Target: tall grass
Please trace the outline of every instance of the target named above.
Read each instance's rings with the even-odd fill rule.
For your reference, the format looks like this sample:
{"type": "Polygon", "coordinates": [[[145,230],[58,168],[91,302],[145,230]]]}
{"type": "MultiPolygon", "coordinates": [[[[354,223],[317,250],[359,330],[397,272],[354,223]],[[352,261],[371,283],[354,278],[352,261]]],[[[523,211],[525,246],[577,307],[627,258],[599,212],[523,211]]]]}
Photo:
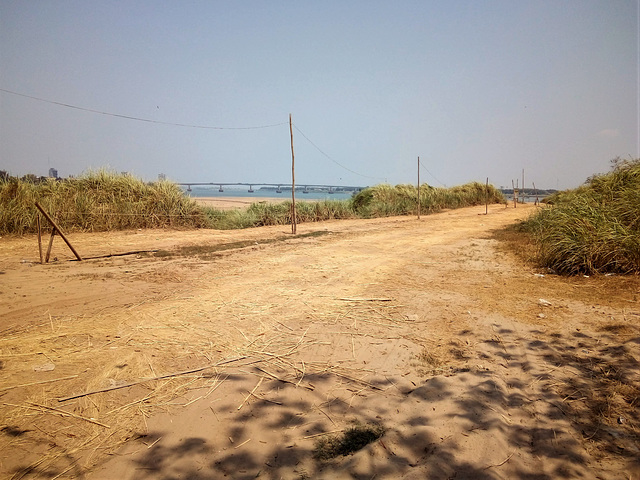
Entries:
{"type": "MultiPolygon", "coordinates": [[[[100,231],[135,228],[182,227],[200,227],[222,229],[233,229],[272,225],[291,224],[291,202],[273,203],[254,203],[248,209],[225,211],[208,207],[200,207],[193,201],[185,197],[177,185],[167,182],[147,183],[127,175],[119,175],[105,171],[91,172],[79,178],[62,181],[48,179],[38,184],[16,179],[0,180],[0,233],[14,233],[19,234],[35,232],[37,213],[34,202],[39,201],[64,231],[100,231]]],[[[296,204],[297,222],[304,223],[334,219],[367,218],[418,213],[417,188],[411,185],[380,185],[363,190],[350,200],[336,201],[300,202],[296,204]]],[[[505,203],[503,195],[492,186],[488,187],[478,183],[471,183],[459,187],[445,188],[421,187],[421,212],[426,214],[446,209],[482,204],[488,199],[492,203],[505,203]]]]}
{"type": "MultiPolygon", "coordinates": [[[[395,215],[403,215],[416,214],[418,210],[417,187],[413,185],[402,185],[392,186],[384,184],[365,189],[357,194],[353,199],[353,206],[358,215],[365,218],[380,217],[395,215]]],[[[420,208],[422,213],[433,213],[446,209],[451,209],[484,204],[487,199],[489,203],[505,203],[506,201],[502,193],[493,186],[486,186],[477,182],[473,182],[460,186],[448,188],[437,188],[426,185],[420,187],[420,208]]]]}
{"type": "Polygon", "coordinates": [[[626,161],[615,158],[612,171],[606,174],[593,176],[582,186],[576,189],[559,193],[549,197],[548,201],[552,206],[542,210],[525,222],[521,228],[530,233],[537,244],[537,254],[540,264],[562,274],[624,273],[640,273],[640,159],[626,161]]]}
{"type": "Polygon", "coordinates": [[[206,215],[196,203],[185,197],[177,185],[169,182],[146,183],[129,175],[120,175],[104,171],[89,173],[78,178],[61,181],[49,179],[38,184],[15,179],[10,179],[0,183],[0,232],[21,234],[35,232],[37,212],[35,202],[39,202],[64,231],[101,231],[134,228],[183,227],[206,227],[206,215]]]}

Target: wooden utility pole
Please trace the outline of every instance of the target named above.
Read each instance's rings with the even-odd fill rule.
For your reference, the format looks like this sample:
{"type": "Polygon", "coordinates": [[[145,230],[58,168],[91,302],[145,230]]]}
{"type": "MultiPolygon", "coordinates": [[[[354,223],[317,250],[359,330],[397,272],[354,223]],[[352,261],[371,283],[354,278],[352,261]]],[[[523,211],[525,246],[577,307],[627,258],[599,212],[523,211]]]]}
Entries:
{"type": "Polygon", "coordinates": [[[295,161],[293,139],[292,120],[292,116],[290,113],[289,117],[290,131],[291,144],[292,162],[292,209],[291,213],[292,219],[292,234],[296,235],[297,225],[296,214],[295,191],[295,161]]]}
{"type": "Polygon", "coordinates": [[[488,183],[489,179],[488,176],[486,180],[485,199],[485,215],[489,214],[488,213],[488,200],[489,194],[488,183]]]}
{"type": "Polygon", "coordinates": [[[525,170],[523,167],[522,172],[522,199],[523,197],[522,203],[525,203],[525,198],[526,194],[525,189],[525,170]]]}
{"type": "Polygon", "coordinates": [[[417,211],[417,217],[419,221],[420,219],[421,208],[420,201],[420,160],[418,155],[418,163],[417,184],[417,200],[418,204],[417,211]]]}

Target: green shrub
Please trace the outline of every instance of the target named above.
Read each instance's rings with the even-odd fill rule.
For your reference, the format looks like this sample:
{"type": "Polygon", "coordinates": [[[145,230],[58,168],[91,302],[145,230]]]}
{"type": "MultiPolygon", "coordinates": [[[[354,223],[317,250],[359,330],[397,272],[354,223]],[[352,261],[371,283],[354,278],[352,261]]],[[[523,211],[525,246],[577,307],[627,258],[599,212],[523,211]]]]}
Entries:
{"type": "MultiPolygon", "coordinates": [[[[354,209],[359,215],[366,218],[416,214],[418,210],[417,187],[413,185],[398,185],[394,187],[387,184],[382,184],[362,190],[352,200],[354,209]]],[[[451,209],[484,204],[487,199],[489,203],[506,203],[505,199],[501,192],[491,185],[488,186],[474,182],[450,188],[436,188],[425,184],[420,187],[420,209],[422,213],[434,213],[446,209],[451,209]]]]}
{"type": "Polygon", "coordinates": [[[625,273],[640,273],[640,160],[624,161],[615,158],[612,172],[591,177],[584,185],[574,190],[557,193],[550,198],[550,207],[543,209],[522,224],[522,228],[531,234],[537,244],[539,264],[562,274],[625,273]]]}
{"type": "Polygon", "coordinates": [[[0,182],[0,233],[32,233],[37,230],[35,201],[38,201],[64,231],[101,231],[132,228],[186,227],[203,227],[207,225],[207,219],[202,209],[193,201],[185,197],[177,185],[167,182],[146,183],[128,175],[120,175],[102,170],[89,173],[78,178],[60,181],[50,179],[37,183],[14,179],[0,182]]]}

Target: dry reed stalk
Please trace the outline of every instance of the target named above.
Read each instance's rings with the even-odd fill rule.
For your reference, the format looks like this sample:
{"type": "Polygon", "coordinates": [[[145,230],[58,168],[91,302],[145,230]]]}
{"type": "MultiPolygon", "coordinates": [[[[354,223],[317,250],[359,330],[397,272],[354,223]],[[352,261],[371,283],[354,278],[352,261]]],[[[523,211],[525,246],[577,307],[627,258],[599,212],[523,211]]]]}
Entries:
{"type": "Polygon", "coordinates": [[[51,411],[63,416],[67,416],[83,420],[87,422],[107,428],[111,428],[111,427],[98,421],[69,412],[51,407],[34,403],[28,401],[29,405],[19,405],[8,403],[4,403],[4,405],[38,410],[51,411]]]}
{"type": "Polygon", "coordinates": [[[340,429],[338,430],[337,430],[326,432],[310,435],[304,436],[303,439],[309,439],[327,435],[335,434],[336,433],[340,433],[344,431],[344,429],[340,429]]]}
{"type": "Polygon", "coordinates": [[[250,391],[243,401],[237,408],[238,412],[241,409],[246,402],[250,396],[252,396],[262,383],[264,379],[264,377],[260,377],[259,381],[253,389],[254,390],[250,391]]]}
{"type": "MultiPolygon", "coordinates": [[[[296,383],[286,379],[284,379],[259,367],[256,367],[256,368],[274,379],[284,383],[288,383],[297,387],[296,383]]],[[[307,385],[300,385],[301,387],[309,390],[312,391],[315,389],[313,386],[307,385]]]]}
{"type": "Polygon", "coordinates": [[[118,389],[125,388],[156,380],[185,375],[202,371],[207,369],[216,367],[247,358],[247,356],[243,356],[219,362],[218,363],[184,371],[172,373],[121,385],[98,390],[91,391],[67,397],[59,398],[58,401],[63,402],[82,397],[99,393],[103,393],[118,389]]]}
{"type": "Polygon", "coordinates": [[[17,388],[26,387],[36,385],[61,381],[72,379],[78,377],[78,375],[72,375],[70,376],[49,380],[45,380],[34,382],[6,387],[0,388],[0,392],[9,390],[17,388]]]}

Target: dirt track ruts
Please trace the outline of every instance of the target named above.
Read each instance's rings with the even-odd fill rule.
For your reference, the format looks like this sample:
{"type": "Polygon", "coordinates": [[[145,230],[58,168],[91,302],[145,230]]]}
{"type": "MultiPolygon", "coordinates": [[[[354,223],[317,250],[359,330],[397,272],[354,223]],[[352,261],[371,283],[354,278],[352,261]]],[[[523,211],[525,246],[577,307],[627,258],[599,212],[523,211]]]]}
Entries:
{"type": "Polygon", "coordinates": [[[33,372],[32,365],[43,362],[3,342],[3,387],[78,373],[77,380],[0,391],[4,403],[20,406],[32,398],[57,407],[55,397],[142,375],[143,368],[162,374],[242,355],[244,360],[195,379],[191,387],[180,386],[178,406],[144,401],[148,389],[123,389],[93,400],[97,409],[86,399],[62,406],[80,414],[89,408],[97,420],[110,420],[105,412],[134,401],[145,407],[145,421],[134,426],[147,436],[127,442],[106,464],[104,454],[113,452],[108,443],[72,450],[62,435],[74,432],[78,421],[46,415],[21,416],[19,409],[3,420],[2,472],[7,475],[35,462],[28,452],[44,437],[65,452],[45,472],[35,468],[24,478],[54,476],[137,479],[292,478],[614,478],[637,467],[639,417],[636,409],[628,407],[639,387],[640,314],[637,278],[559,278],[525,265],[493,240],[491,231],[529,214],[531,205],[516,209],[493,206],[486,217],[482,206],[423,217],[331,222],[299,225],[299,233],[321,232],[316,236],[292,238],[284,226],[232,232],[154,231],[76,235],[71,239],[84,256],[144,249],[162,249],[174,255],[118,257],[66,263],[63,244],[55,247],[60,263],[44,266],[31,263],[37,256],[32,239],[0,239],[3,332],[8,339],[50,329],[61,335],[73,327],[77,349],[63,358],[45,341],[41,347],[56,366],[53,372],[33,372]],[[323,433],[347,429],[352,421],[381,423],[386,434],[354,455],[320,463],[312,457],[315,442],[323,433]],[[254,245],[220,251],[213,246],[250,241],[254,245]],[[180,246],[201,246],[199,253],[180,254],[180,246]]]}

